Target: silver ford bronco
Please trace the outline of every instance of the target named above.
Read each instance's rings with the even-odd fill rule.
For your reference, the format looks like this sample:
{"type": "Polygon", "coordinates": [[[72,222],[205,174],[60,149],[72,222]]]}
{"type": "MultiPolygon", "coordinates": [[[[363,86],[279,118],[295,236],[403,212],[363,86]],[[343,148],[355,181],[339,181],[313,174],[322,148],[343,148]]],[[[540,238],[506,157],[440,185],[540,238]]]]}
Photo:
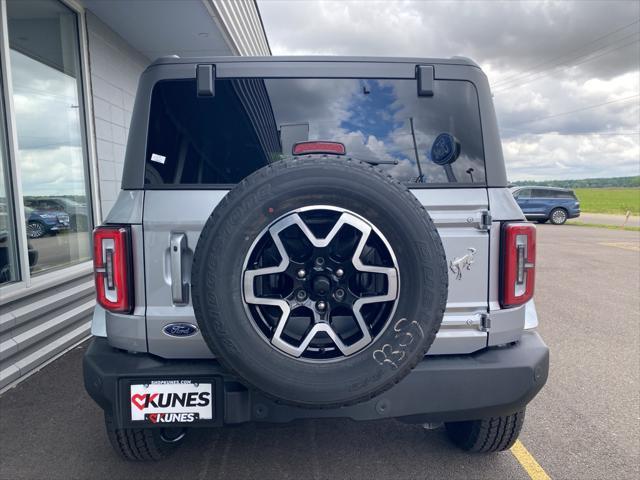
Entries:
{"type": "Polygon", "coordinates": [[[97,302],[92,325],[93,340],[84,357],[84,379],[88,394],[104,409],[107,432],[115,450],[128,460],[158,460],[173,451],[192,427],[220,427],[245,422],[288,422],[295,419],[339,417],[362,421],[389,418],[427,425],[444,424],[453,443],[470,452],[492,452],[510,448],[522,428],[526,406],[547,380],[549,353],[538,333],[533,299],[535,268],[535,226],[527,222],[509,190],[488,80],[476,63],[464,58],[441,59],[312,57],[192,58],[167,57],[154,62],[142,75],[133,112],[120,194],[105,223],[94,231],[94,259],[97,302]]]}

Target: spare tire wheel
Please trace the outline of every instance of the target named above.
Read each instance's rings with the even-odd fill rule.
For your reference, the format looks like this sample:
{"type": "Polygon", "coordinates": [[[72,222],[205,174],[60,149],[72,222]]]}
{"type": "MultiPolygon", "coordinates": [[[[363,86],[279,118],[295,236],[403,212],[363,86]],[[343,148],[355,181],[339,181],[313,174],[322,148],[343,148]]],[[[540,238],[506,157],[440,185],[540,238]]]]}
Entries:
{"type": "Polygon", "coordinates": [[[406,187],[371,166],[350,160],[307,157],[273,163],[253,173],[226,195],[207,220],[195,250],[192,272],[193,306],[204,340],[222,363],[251,386],[280,401],[300,406],[321,408],[353,404],[374,397],[402,379],[421,360],[432,343],[441,323],[447,299],[448,281],[445,256],[440,237],[426,210],[406,187]]]}

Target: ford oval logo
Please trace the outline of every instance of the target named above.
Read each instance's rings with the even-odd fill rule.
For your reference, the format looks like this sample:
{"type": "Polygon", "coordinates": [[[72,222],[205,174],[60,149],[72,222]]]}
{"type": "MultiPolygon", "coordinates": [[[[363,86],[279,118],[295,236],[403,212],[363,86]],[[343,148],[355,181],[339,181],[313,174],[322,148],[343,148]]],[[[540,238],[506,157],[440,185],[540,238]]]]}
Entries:
{"type": "Polygon", "coordinates": [[[197,333],[198,329],[196,326],[188,323],[172,323],[164,326],[163,331],[166,335],[174,337],[186,337],[194,335],[197,333]]]}

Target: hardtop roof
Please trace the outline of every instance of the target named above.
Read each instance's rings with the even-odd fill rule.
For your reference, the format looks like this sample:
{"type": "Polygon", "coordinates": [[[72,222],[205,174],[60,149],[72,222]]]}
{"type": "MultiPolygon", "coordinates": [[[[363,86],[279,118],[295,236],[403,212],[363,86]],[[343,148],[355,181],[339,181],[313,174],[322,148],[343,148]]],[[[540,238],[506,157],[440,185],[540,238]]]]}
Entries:
{"type": "Polygon", "coordinates": [[[200,57],[180,57],[176,55],[159,57],[150,66],[170,64],[194,64],[209,63],[211,64],[227,62],[235,63],[252,62],[334,62],[357,63],[405,63],[428,64],[458,65],[469,66],[480,68],[478,64],[469,58],[460,56],[456,56],[449,58],[398,57],[354,56],[222,56],[200,57]]]}

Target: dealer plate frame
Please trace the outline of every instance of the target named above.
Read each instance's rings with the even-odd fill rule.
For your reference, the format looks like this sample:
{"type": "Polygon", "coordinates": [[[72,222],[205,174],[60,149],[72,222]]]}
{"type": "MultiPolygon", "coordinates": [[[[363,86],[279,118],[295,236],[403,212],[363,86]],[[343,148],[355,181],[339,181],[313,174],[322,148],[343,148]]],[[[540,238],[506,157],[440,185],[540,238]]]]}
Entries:
{"type": "Polygon", "coordinates": [[[217,376],[187,375],[180,375],[176,376],[153,376],[131,377],[119,379],[118,384],[118,403],[115,407],[116,411],[116,417],[119,419],[118,426],[122,428],[173,428],[178,427],[187,428],[206,428],[223,426],[224,420],[224,383],[222,378],[217,376]],[[188,380],[194,383],[210,383],[212,387],[213,403],[212,420],[199,420],[191,422],[154,423],[150,422],[134,421],[131,418],[131,408],[130,389],[131,385],[136,385],[150,383],[154,381],[182,381],[188,380]]]}

